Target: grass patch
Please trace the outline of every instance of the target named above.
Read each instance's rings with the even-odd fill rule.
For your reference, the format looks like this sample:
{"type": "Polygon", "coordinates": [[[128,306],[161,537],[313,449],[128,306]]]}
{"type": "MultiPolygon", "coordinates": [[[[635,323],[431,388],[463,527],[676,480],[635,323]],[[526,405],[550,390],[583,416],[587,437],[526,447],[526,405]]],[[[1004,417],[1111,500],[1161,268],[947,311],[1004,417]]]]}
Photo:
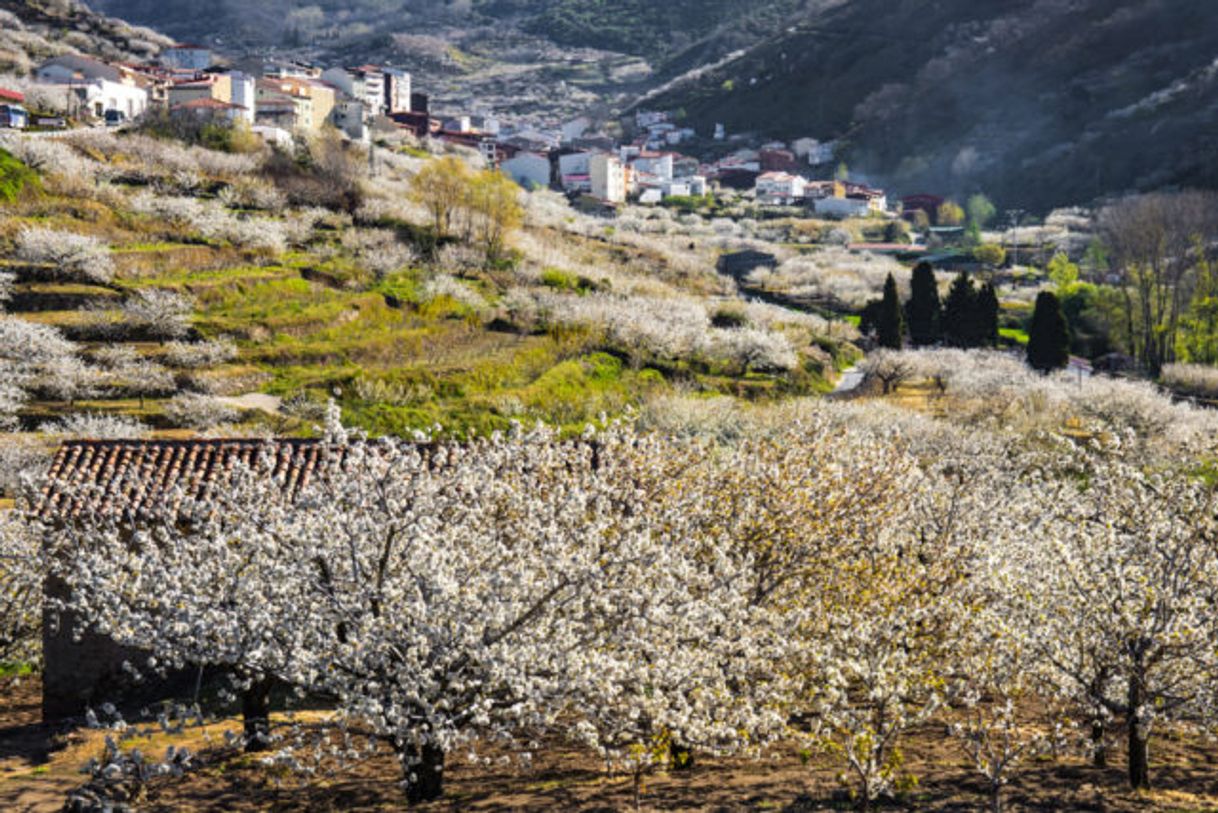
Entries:
{"type": "Polygon", "coordinates": [[[1001,340],[1021,346],[1027,346],[1029,339],[1028,335],[1025,330],[1018,328],[1000,328],[999,333],[1001,340]]]}
{"type": "Polygon", "coordinates": [[[14,203],[28,190],[41,190],[41,182],[38,174],[23,163],[6,150],[0,149],[0,202],[9,203],[14,203]]]}
{"type": "Polygon", "coordinates": [[[34,665],[27,663],[0,663],[0,679],[8,679],[26,677],[35,674],[36,671],[34,665]]]}

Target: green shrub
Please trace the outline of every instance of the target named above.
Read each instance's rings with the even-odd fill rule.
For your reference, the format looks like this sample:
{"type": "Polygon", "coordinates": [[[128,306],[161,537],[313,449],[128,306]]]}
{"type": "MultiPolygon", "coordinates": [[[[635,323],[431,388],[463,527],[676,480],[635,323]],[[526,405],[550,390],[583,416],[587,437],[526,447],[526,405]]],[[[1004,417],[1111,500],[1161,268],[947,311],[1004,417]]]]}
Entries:
{"type": "Polygon", "coordinates": [[[543,285],[556,290],[573,292],[583,294],[601,288],[595,281],[583,276],[574,274],[552,267],[543,270],[540,278],[543,285]]]}
{"type": "Polygon", "coordinates": [[[0,202],[9,203],[15,202],[22,193],[29,189],[40,189],[40,180],[36,172],[28,167],[5,150],[0,149],[0,202]]]}

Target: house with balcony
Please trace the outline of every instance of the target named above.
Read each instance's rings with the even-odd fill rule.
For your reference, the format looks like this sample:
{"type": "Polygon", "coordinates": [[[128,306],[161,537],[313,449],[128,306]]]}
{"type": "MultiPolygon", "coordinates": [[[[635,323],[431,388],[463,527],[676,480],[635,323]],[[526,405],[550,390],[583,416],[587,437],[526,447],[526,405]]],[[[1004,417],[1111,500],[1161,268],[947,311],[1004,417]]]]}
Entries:
{"type": "Polygon", "coordinates": [[[807,181],[801,176],[783,172],[767,172],[757,176],[754,189],[758,201],[764,203],[772,205],[791,205],[804,199],[806,193],[807,181]]]}

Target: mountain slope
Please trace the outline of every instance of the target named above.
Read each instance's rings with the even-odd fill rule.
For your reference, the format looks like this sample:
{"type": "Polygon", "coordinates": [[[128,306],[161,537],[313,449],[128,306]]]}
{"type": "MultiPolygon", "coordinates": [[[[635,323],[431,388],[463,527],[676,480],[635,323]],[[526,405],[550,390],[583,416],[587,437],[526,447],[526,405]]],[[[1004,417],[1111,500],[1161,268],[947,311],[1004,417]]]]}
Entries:
{"type": "Polygon", "coordinates": [[[1218,185],[1214,163],[1218,141],[1218,5],[1200,0],[1151,0],[1133,5],[1121,0],[1011,0],[998,6],[963,0],[853,0],[805,19],[792,30],[762,44],[734,62],[654,101],[656,106],[684,109],[690,121],[704,129],[723,121],[731,131],[750,131],[787,138],[804,135],[846,139],[851,167],[903,191],[988,192],[1007,205],[1041,209],[1128,189],[1174,185],[1218,185]]]}
{"type": "Polygon", "coordinates": [[[565,47],[587,47],[644,57],[659,67],[674,58],[686,69],[713,60],[733,50],[753,44],[780,30],[792,16],[842,0],[670,0],[664,3],[641,0],[471,0],[440,4],[429,0],[264,0],[255,4],[231,0],[212,0],[204,5],[193,0],[93,0],[97,9],[143,24],[152,25],[184,39],[217,39],[249,45],[299,45],[321,39],[349,39],[364,30],[381,35],[412,34],[437,26],[464,28],[489,25],[519,29],[565,47]]]}
{"type": "Polygon", "coordinates": [[[68,52],[77,52],[114,60],[152,57],[171,40],[151,30],[132,26],[123,21],[96,14],[83,4],[72,0],[0,0],[0,72],[28,73],[32,65],[40,60],[68,52]]]}

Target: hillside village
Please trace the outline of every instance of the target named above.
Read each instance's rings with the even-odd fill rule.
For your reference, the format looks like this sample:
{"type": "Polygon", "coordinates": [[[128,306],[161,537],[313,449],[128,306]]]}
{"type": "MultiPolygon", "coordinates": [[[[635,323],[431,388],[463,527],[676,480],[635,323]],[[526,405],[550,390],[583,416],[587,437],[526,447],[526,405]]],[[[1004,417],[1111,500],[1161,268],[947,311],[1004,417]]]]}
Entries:
{"type": "MultiPolygon", "coordinates": [[[[22,89],[0,87],[0,125],[19,130],[67,127],[67,119],[120,126],[153,111],[205,121],[243,122],[267,144],[290,145],[294,133],[315,133],[330,125],[355,141],[368,141],[377,128],[406,130],[416,136],[470,147],[526,188],[549,188],[612,205],[633,201],[648,205],[670,198],[704,198],[713,184],[729,190],[751,191],[760,203],[786,205],[807,202],[815,213],[842,218],[890,213],[884,193],[861,184],[808,180],[806,176],[833,166],[833,145],[802,138],[791,145],[771,141],[758,149],[740,148],[709,164],[674,150],[697,137],[693,130],[676,125],[667,112],[641,111],[633,116],[634,137],[625,142],[606,135],[586,116],[559,123],[454,113],[432,116],[428,94],[414,89],[410,72],[385,66],[319,67],[286,60],[247,58],[222,68],[208,47],[175,43],[148,63],[110,63],[84,55],[61,55],[38,65],[22,89]]],[[[725,141],[720,127],[713,140],[725,141]]]]}
{"type": "MultiPolygon", "coordinates": [[[[1218,193],[1171,186],[1030,212],[953,173],[910,172],[915,187],[853,169],[850,127],[832,141],[733,117],[691,119],[668,92],[649,93],[650,49],[677,63],[732,45],[736,15],[757,14],[740,37],[766,45],[800,3],[714,3],[695,43],[675,24],[636,44],[637,27],[696,7],[520,0],[448,5],[360,2],[338,9],[277,2],[203,26],[198,5],[157,0],[140,13],[167,13],[183,42],[97,14],[73,0],[0,1],[0,809],[43,811],[483,810],[823,809],[1199,811],[1218,806],[1218,476],[1218,193]],[[470,56],[430,27],[512,13],[587,47],[538,55],[505,24],[516,62],[470,56]],[[585,21],[595,19],[626,53],[596,52],[585,21]],[[412,46],[451,75],[410,70],[412,46]]],[[[703,92],[729,96],[753,54],[724,57],[703,92]]],[[[825,14],[873,7],[873,0],[832,0],[825,14]]]]}

